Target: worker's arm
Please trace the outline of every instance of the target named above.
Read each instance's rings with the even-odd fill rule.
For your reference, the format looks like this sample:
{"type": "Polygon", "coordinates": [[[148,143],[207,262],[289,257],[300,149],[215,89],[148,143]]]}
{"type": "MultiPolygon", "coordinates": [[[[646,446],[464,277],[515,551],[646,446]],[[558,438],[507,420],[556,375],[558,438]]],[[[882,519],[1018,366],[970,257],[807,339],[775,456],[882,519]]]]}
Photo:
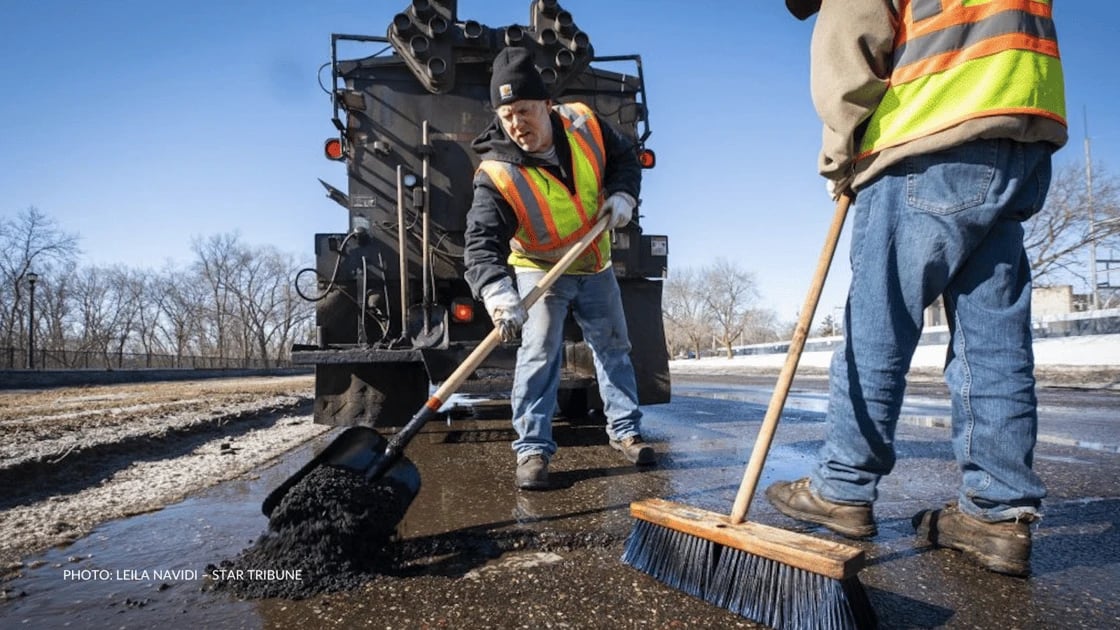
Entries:
{"type": "Polygon", "coordinates": [[[888,86],[895,34],[899,19],[895,0],[825,0],[816,19],[811,46],[811,92],[814,105],[823,123],[822,146],[818,165],[820,174],[837,182],[841,191],[850,183],[865,121],[873,114],[888,86]]]}
{"type": "Polygon", "coordinates": [[[478,172],[475,177],[473,202],[467,214],[464,259],[466,268],[465,278],[475,297],[481,299],[483,287],[501,279],[509,277],[507,262],[509,254],[509,242],[517,227],[516,214],[495,188],[489,177],[484,172],[478,172]]]}
{"type": "Polygon", "coordinates": [[[629,195],[636,201],[639,197],[642,173],[634,143],[627,137],[622,134],[610,124],[599,117],[600,126],[605,146],[606,162],[603,184],[604,198],[620,191],[629,195]]]}

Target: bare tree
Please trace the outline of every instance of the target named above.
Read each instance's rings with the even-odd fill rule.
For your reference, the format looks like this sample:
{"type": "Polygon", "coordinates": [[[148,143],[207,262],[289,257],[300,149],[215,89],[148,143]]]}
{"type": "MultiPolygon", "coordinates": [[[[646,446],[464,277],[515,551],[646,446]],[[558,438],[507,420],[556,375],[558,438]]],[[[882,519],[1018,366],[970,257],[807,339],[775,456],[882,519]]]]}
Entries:
{"type": "Polygon", "coordinates": [[[72,277],[58,269],[45,281],[37,283],[36,296],[36,311],[38,315],[37,339],[39,348],[61,357],[59,360],[65,365],[65,353],[71,349],[70,342],[75,336],[74,320],[72,315],[73,303],[71,292],[72,277]]]}
{"type": "Polygon", "coordinates": [[[783,339],[782,331],[784,325],[779,320],[777,314],[773,309],[760,308],[750,308],[745,312],[742,338],[744,344],[767,343],[783,339]]]}
{"type": "Polygon", "coordinates": [[[173,268],[162,270],[158,281],[162,288],[159,303],[158,335],[163,346],[168,348],[175,357],[175,367],[181,367],[181,358],[192,352],[201,352],[200,347],[204,324],[202,320],[203,306],[208,298],[208,292],[200,277],[192,270],[179,271],[173,268]]]}
{"type": "Polygon", "coordinates": [[[71,264],[80,253],[77,236],[63,231],[53,219],[32,205],[12,218],[0,218],[0,344],[11,346],[16,345],[26,331],[26,302],[27,274],[35,271],[43,281],[48,280],[57,266],[71,264]]]}
{"type": "Polygon", "coordinates": [[[295,297],[290,287],[296,266],[274,248],[268,247],[252,253],[245,250],[239,259],[242,263],[236,270],[230,290],[235,297],[240,320],[244,327],[244,333],[251,343],[256,355],[269,367],[274,354],[282,351],[277,341],[286,341],[292,325],[286,316],[292,311],[290,301],[295,297]]]}
{"type": "Polygon", "coordinates": [[[236,301],[232,292],[238,267],[243,264],[246,253],[242,245],[238,233],[216,235],[204,240],[196,239],[191,245],[197,257],[194,268],[209,290],[209,300],[206,305],[207,319],[209,326],[204,332],[209,334],[219,359],[225,359],[228,355],[229,346],[237,339],[236,331],[231,330],[233,317],[236,310],[236,301]]]}
{"type": "Polygon", "coordinates": [[[724,258],[719,258],[712,265],[705,267],[702,273],[703,297],[705,306],[713,324],[713,331],[715,338],[724,349],[728,358],[733,357],[733,345],[742,339],[748,319],[747,314],[759,299],[756,280],[753,273],[746,271],[724,258]]]}
{"type": "Polygon", "coordinates": [[[281,255],[284,264],[286,281],[282,287],[281,311],[278,318],[278,335],[276,339],[279,348],[276,357],[285,359],[290,358],[291,345],[296,342],[309,343],[314,337],[314,304],[301,297],[296,290],[295,279],[300,269],[308,266],[292,255],[281,255]]]}
{"type": "Polygon", "coordinates": [[[142,305],[136,298],[136,272],[128,267],[117,265],[106,267],[88,267],[80,269],[69,285],[69,304],[67,308],[78,336],[76,350],[99,355],[105,368],[120,367],[125,346],[129,337],[133,333],[142,305]]]}
{"type": "Polygon", "coordinates": [[[1090,274],[1088,249],[1094,240],[1098,246],[1120,244],[1120,185],[1114,177],[1095,169],[1091,204],[1083,165],[1072,164],[1056,170],[1044,209],[1025,223],[1025,242],[1030,260],[1034,281],[1039,286],[1069,283],[1076,280],[1087,284],[1090,274]],[[1089,220],[1091,207],[1094,221],[1089,220]]]}
{"type": "Polygon", "coordinates": [[[74,314],[79,331],[78,350],[89,353],[99,353],[105,363],[104,367],[110,367],[109,354],[112,337],[117,334],[118,322],[118,303],[112,293],[112,282],[107,268],[87,267],[82,269],[76,274],[72,287],[72,294],[74,301],[74,314]]]}
{"type": "Polygon", "coordinates": [[[295,258],[270,247],[255,250],[242,243],[237,234],[217,235],[192,242],[198,260],[184,269],[170,266],[158,273],[128,266],[78,267],[78,236],[62,231],[51,218],[33,207],[14,217],[0,217],[0,347],[7,346],[7,363],[15,364],[13,357],[27,333],[27,273],[32,270],[40,276],[36,286],[36,338],[40,349],[57,353],[57,365],[90,368],[89,355],[96,355],[104,367],[122,366],[125,350],[141,350],[148,358],[163,352],[180,358],[188,354],[216,357],[221,365],[229,365],[229,359],[259,359],[267,366],[287,357],[292,341],[312,339],[314,306],[299,297],[292,284],[299,266],[295,258]],[[86,355],[78,365],[65,355],[72,351],[86,355]]]}
{"type": "MultiPolygon", "coordinates": [[[[166,349],[160,345],[159,326],[163,302],[167,299],[159,273],[148,269],[131,269],[123,280],[129,295],[135,306],[135,311],[131,324],[131,333],[129,337],[132,341],[131,347],[141,349],[147,360],[146,367],[152,367],[152,354],[164,354],[166,349]]],[[[123,344],[121,350],[122,354],[124,350],[123,344]]]]}
{"type": "Polygon", "coordinates": [[[704,290],[700,283],[700,272],[688,267],[673,270],[665,282],[663,301],[663,317],[665,321],[666,338],[672,355],[678,355],[682,349],[691,350],[698,359],[702,348],[711,337],[712,329],[704,297],[704,290]]]}

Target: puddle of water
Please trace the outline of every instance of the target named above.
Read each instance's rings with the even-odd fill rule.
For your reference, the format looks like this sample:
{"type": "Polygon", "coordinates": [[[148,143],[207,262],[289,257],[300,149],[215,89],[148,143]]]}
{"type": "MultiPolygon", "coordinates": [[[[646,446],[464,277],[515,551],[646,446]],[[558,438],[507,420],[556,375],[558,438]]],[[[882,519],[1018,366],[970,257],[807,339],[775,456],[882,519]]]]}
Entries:
{"type": "Polygon", "coordinates": [[[296,470],[327,437],[322,437],[297,449],[254,479],[225,482],[195,497],[154,512],[109,522],[73,544],[25,559],[21,577],[3,584],[9,600],[0,603],[0,626],[53,627],[148,627],[162,625],[216,627],[237,618],[241,627],[260,627],[258,611],[273,605],[268,602],[240,602],[227,595],[201,592],[207,565],[235,556],[249,545],[267,528],[267,519],[260,513],[260,502],[270,489],[296,470]]]}
{"type": "MultiPolygon", "coordinates": [[[[1039,442],[1080,448],[1111,453],[1120,453],[1120,445],[1115,442],[1081,439],[1062,434],[1064,425],[1060,420],[1066,415],[1070,414],[1072,410],[1053,407],[1039,406],[1040,419],[1039,442]]],[[[900,410],[899,422],[921,427],[944,428],[951,427],[952,419],[951,405],[948,399],[907,395],[900,410]]],[[[690,385],[679,388],[679,395],[735,402],[742,402],[766,405],[769,401],[771,390],[749,386],[690,385]]],[[[798,410],[805,412],[823,414],[828,410],[828,392],[810,392],[794,390],[789,393],[783,414],[783,421],[795,419],[796,415],[789,412],[798,410]]],[[[1072,413],[1083,414],[1086,409],[1078,407],[1072,413]]],[[[1089,410],[1095,414],[1099,410],[1089,410]]]]}

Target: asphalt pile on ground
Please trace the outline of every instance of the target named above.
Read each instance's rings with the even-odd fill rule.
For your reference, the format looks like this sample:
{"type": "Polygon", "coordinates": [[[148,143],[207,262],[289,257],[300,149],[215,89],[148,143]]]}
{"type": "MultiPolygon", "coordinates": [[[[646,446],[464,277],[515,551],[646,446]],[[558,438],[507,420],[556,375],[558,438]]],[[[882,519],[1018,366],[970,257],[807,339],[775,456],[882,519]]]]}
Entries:
{"type": "Polygon", "coordinates": [[[321,465],[292,487],[273,511],[267,532],[236,558],[207,567],[208,589],[229,591],[246,599],[271,598],[300,599],[321,593],[352,589],[393,563],[384,553],[412,499],[408,489],[387,478],[372,483],[356,471],[321,465]]]}
{"type": "Polygon", "coordinates": [[[268,531],[235,558],[206,566],[206,590],[229,592],[242,599],[280,598],[298,600],[321,594],[355,589],[368,582],[404,579],[421,575],[463,576],[483,564],[508,552],[529,551],[553,552],[616,546],[619,540],[603,532],[562,533],[549,530],[520,529],[499,531],[481,527],[404,541],[396,538],[396,526],[402,521],[412,499],[409,489],[388,477],[372,482],[353,470],[320,465],[288,490],[270,517],[268,531]]]}

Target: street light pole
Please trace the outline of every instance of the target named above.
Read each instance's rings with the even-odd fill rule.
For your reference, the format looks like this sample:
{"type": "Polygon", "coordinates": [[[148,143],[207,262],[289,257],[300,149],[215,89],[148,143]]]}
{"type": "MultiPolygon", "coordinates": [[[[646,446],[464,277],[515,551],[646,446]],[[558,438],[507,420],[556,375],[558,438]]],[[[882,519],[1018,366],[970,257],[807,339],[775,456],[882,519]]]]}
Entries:
{"type": "Polygon", "coordinates": [[[34,272],[29,272],[26,276],[29,288],[28,330],[28,342],[27,369],[35,369],[35,318],[34,314],[35,298],[35,286],[39,276],[34,272]]]}
{"type": "Polygon", "coordinates": [[[1099,310],[1099,291],[1097,277],[1097,266],[1096,245],[1097,241],[1095,231],[1095,215],[1093,201],[1093,191],[1090,141],[1088,131],[1087,108],[1083,112],[1085,123],[1085,135],[1084,144],[1086,164],[1086,199],[1088,210],[1090,245],[1090,262],[1089,266],[1091,310],[1099,310]]]}

